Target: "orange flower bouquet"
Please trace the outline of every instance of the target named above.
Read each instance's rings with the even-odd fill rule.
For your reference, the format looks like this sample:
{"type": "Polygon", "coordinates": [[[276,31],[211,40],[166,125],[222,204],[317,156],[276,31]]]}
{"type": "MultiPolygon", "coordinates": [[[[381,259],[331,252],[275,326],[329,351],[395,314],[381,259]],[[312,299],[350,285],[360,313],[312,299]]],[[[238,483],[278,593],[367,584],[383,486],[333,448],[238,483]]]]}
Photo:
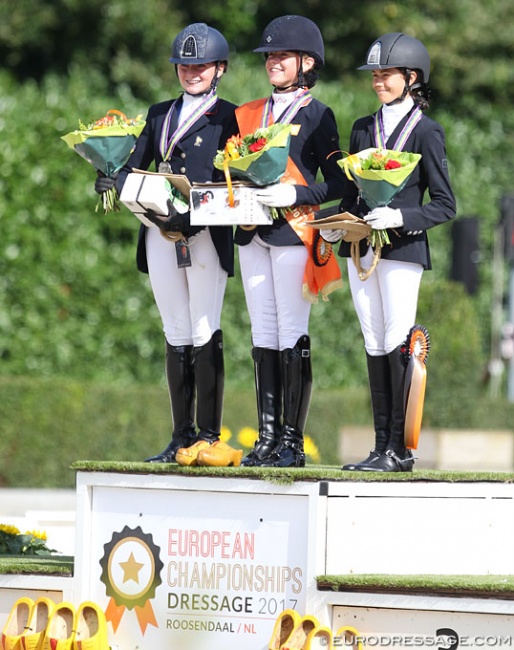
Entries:
{"type": "MultiPolygon", "coordinates": [[[[91,164],[101,173],[111,178],[121,169],[128,159],[141,132],[145,126],[145,122],[140,115],[135,118],[127,118],[125,114],[115,109],[110,109],[105,116],[86,125],[79,121],[79,128],[61,137],[67,145],[91,164]]],[[[120,210],[117,191],[113,188],[102,195],[104,213],[120,210]]],[[[98,211],[98,202],[96,208],[98,211]]]]}
{"type": "Polygon", "coordinates": [[[223,150],[219,150],[214,159],[214,166],[218,169],[224,171],[230,198],[232,190],[232,174],[236,178],[248,181],[255,185],[264,186],[277,182],[285,172],[289,153],[290,137],[297,134],[299,129],[298,125],[276,123],[268,127],[258,129],[254,132],[243,137],[236,135],[229,138],[223,150]]]}

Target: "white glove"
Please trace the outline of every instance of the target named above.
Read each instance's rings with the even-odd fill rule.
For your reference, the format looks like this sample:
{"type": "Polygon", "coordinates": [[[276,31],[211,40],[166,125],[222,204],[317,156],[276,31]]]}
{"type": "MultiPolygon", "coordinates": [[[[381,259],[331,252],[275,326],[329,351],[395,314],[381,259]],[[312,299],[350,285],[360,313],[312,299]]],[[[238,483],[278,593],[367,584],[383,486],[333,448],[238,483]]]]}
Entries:
{"type": "Polygon", "coordinates": [[[387,207],[377,207],[365,216],[364,217],[365,221],[375,230],[380,230],[388,228],[397,228],[403,226],[403,216],[400,210],[387,207]]]}
{"type": "Polygon", "coordinates": [[[297,194],[294,185],[286,183],[278,183],[255,190],[255,195],[258,202],[271,207],[289,207],[295,203],[297,194]]]}
{"type": "Polygon", "coordinates": [[[344,235],[344,231],[341,229],[320,229],[320,233],[322,238],[326,241],[330,243],[334,243],[340,241],[344,235]]]}

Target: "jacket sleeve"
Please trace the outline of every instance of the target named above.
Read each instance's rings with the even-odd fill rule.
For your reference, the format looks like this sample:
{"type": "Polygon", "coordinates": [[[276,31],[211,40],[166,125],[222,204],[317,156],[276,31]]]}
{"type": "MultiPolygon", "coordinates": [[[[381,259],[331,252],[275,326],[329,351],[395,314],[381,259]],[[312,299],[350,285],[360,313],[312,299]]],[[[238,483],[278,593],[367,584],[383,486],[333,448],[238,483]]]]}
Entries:
{"type": "Polygon", "coordinates": [[[421,155],[420,166],[420,174],[422,182],[426,185],[430,199],[430,201],[422,205],[410,206],[404,206],[399,203],[393,206],[401,209],[404,223],[403,229],[407,231],[423,231],[452,219],[456,213],[456,201],[451,187],[446,156],[445,138],[443,128],[438,124],[431,121],[432,128],[423,135],[420,150],[421,155]]]}
{"type": "Polygon", "coordinates": [[[312,134],[312,152],[317,163],[317,167],[322,174],[323,180],[318,183],[313,183],[305,186],[296,185],[297,194],[296,205],[318,205],[341,198],[343,190],[343,172],[337,162],[342,156],[340,149],[339,138],[335,116],[330,108],[324,107],[318,124],[312,134]]]}
{"type": "MultiPolygon", "coordinates": [[[[341,212],[349,212],[355,216],[359,216],[359,192],[355,183],[347,177],[343,171],[343,181],[342,200],[340,206],[341,212]]],[[[352,128],[350,137],[349,152],[351,154],[356,153],[364,148],[360,142],[361,138],[359,129],[357,127],[357,123],[355,123],[352,128]]]]}

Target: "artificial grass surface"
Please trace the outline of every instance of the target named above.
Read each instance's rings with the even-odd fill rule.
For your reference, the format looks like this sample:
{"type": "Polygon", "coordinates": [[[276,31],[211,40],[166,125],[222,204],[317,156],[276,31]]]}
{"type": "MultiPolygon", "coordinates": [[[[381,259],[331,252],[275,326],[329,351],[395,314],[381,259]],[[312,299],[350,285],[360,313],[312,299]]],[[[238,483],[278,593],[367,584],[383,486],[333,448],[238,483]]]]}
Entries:
{"type": "Polygon", "coordinates": [[[26,556],[0,555],[0,574],[31,574],[61,576],[72,576],[74,567],[74,558],[70,556],[26,556]]]}
{"type": "Polygon", "coordinates": [[[470,472],[443,470],[418,470],[402,473],[356,472],[344,471],[335,466],[308,465],[304,468],[227,467],[185,467],[175,464],[111,461],[96,461],[82,460],[72,463],[71,469],[77,471],[114,473],[153,474],[233,478],[247,478],[266,481],[278,484],[290,484],[296,481],[330,481],[365,482],[381,481],[388,482],[491,482],[514,483],[514,472],[470,472]]]}
{"type": "Polygon", "coordinates": [[[472,597],[498,597],[510,599],[514,599],[514,575],[487,575],[483,576],[463,575],[413,575],[361,574],[359,575],[325,575],[316,577],[318,589],[324,591],[389,593],[393,594],[454,595],[472,597]]]}

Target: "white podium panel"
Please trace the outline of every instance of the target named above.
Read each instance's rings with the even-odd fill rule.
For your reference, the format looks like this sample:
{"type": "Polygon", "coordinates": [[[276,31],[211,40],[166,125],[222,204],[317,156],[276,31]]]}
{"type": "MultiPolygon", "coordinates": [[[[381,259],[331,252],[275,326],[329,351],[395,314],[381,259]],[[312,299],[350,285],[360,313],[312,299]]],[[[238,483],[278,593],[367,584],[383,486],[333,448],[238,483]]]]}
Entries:
{"type": "Polygon", "coordinates": [[[512,485],[499,483],[475,483],[382,482],[370,483],[332,482],[328,485],[326,574],[408,574],[467,575],[514,574],[514,555],[511,550],[514,537],[514,490],[512,485]]]}
{"type": "Polygon", "coordinates": [[[314,577],[324,564],[316,559],[317,518],[326,514],[320,511],[319,488],[317,483],[278,487],[260,481],[193,477],[79,473],[77,477],[81,528],[77,530],[78,549],[75,570],[80,600],[91,599],[104,609],[109,624],[110,646],[124,650],[136,647],[140,650],[168,650],[172,647],[202,650],[239,650],[244,647],[260,650],[266,648],[277,616],[284,608],[306,611],[309,592],[316,589],[314,577]]]}
{"type": "MultiPolygon", "coordinates": [[[[489,612],[475,612],[458,611],[461,606],[457,599],[425,599],[433,602],[425,603],[431,609],[423,609],[421,604],[417,603],[414,610],[409,608],[409,597],[404,597],[405,608],[350,606],[335,606],[333,613],[334,649],[358,647],[357,643],[351,646],[349,636],[353,634],[355,641],[360,642],[363,648],[403,648],[407,647],[432,648],[443,650],[455,650],[459,648],[514,648],[514,608],[511,606],[511,614],[496,614],[489,612]],[[340,628],[351,628],[351,632],[337,634],[340,628]]],[[[474,599],[464,599],[468,606],[474,599]]],[[[395,599],[388,598],[390,603],[395,599]]]]}

